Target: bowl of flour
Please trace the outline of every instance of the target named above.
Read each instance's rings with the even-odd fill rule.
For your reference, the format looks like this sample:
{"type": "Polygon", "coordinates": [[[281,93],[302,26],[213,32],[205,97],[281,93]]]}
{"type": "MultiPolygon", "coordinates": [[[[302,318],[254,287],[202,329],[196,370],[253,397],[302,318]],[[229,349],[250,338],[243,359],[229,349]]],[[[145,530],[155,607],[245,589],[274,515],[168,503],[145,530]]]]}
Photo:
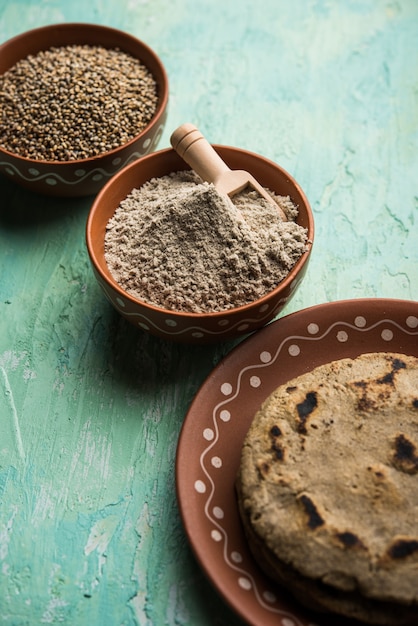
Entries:
{"type": "Polygon", "coordinates": [[[108,182],[95,199],[88,217],[86,233],[87,248],[95,276],[106,297],[120,314],[138,328],[163,338],[186,343],[211,343],[245,336],[270,322],[284,307],[296,291],[306,272],[314,237],[313,215],[308,200],[297,182],[279,165],[257,154],[238,148],[216,145],[215,149],[230,168],[249,171],[268,191],[288,218],[282,221],[279,209],[248,188],[231,198],[220,195],[212,184],[205,182],[171,149],[161,150],[140,159],[122,170],[108,182]]]}

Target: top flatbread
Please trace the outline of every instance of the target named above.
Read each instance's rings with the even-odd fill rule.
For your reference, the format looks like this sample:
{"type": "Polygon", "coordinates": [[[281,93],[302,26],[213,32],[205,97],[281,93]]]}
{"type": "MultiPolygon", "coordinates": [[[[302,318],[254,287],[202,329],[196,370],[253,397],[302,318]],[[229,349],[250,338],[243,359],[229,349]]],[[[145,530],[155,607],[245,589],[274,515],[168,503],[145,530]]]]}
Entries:
{"type": "Polygon", "coordinates": [[[418,604],[418,359],[400,354],[375,353],[333,362],[315,369],[278,388],[265,402],[255,417],[244,442],[239,477],[240,506],[253,533],[274,558],[302,576],[319,581],[339,591],[359,593],[367,598],[410,605],[418,604]]]}

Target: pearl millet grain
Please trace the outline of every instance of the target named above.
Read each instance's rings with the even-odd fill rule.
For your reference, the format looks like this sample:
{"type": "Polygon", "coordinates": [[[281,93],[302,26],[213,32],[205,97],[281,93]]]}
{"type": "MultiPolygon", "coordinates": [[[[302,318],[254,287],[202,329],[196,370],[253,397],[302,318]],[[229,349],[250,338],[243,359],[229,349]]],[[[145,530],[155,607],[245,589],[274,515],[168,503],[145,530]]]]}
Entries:
{"type": "Polygon", "coordinates": [[[87,158],[98,155],[121,146],[143,130],[155,114],[158,103],[157,84],[151,72],[137,59],[118,49],[107,49],[101,46],[74,45],[52,48],[27,57],[18,62],[0,77],[0,147],[26,158],[65,161],[87,158]]]}

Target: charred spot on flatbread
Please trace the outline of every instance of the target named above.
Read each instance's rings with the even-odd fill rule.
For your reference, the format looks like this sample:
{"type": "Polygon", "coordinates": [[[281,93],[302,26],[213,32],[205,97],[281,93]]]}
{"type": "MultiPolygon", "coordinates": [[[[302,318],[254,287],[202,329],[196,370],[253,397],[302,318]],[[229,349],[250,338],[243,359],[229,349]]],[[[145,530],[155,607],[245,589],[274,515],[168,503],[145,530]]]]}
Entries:
{"type": "Polygon", "coordinates": [[[310,530],[314,530],[321,526],[325,523],[324,520],[319,513],[317,508],[315,504],[311,498],[305,494],[302,494],[299,498],[299,500],[302,505],[307,518],[307,525],[310,530]]]}
{"type": "Polygon", "coordinates": [[[282,435],[281,429],[276,424],[270,429],[271,445],[271,450],[273,454],[274,459],[278,461],[283,461],[285,456],[283,444],[280,442],[280,438],[282,435]]]}
{"type": "Polygon", "coordinates": [[[392,543],[388,549],[387,554],[390,558],[395,560],[406,559],[409,557],[418,553],[418,538],[398,538],[392,543]]]}
{"type": "Polygon", "coordinates": [[[318,405],[317,392],[315,391],[310,391],[306,393],[305,398],[301,402],[296,405],[297,415],[297,429],[299,433],[306,434],[307,431],[306,426],[308,418],[313,414],[318,405]]]}
{"type": "Polygon", "coordinates": [[[386,372],[376,378],[365,378],[360,380],[356,380],[352,382],[353,387],[358,389],[360,393],[357,403],[357,409],[359,412],[366,413],[370,411],[377,411],[387,400],[395,390],[396,381],[396,377],[399,372],[407,368],[406,361],[400,358],[388,356],[385,360],[387,364],[388,368],[386,372]]]}
{"type": "Polygon", "coordinates": [[[418,460],[417,447],[413,441],[404,434],[402,433],[396,436],[393,446],[393,454],[392,458],[393,464],[398,470],[411,474],[415,474],[418,473],[418,460]]]}
{"type": "Polygon", "coordinates": [[[336,532],[336,537],[340,542],[346,549],[357,549],[361,548],[364,549],[364,544],[356,534],[352,532],[348,531],[336,532]]]}

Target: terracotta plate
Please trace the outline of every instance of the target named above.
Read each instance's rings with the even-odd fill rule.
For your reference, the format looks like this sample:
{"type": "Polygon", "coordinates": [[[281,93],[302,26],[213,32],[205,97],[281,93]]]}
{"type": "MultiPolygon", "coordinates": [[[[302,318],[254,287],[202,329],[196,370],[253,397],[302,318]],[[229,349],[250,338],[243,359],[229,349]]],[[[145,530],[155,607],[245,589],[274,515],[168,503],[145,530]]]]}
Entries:
{"type": "MultiPolygon", "coordinates": [[[[391,351],[418,356],[418,302],[376,299],[359,299],[318,305],[281,318],[251,336],[232,351],[211,373],[196,396],[185,419],[178,445],[176,471],[178,501],[184,526],[197,560],[221,595],[246,622],[255,626],[321,626],[335,622],[332,618],[311,614],[292,601],[289,595],[269,581],[258,568],[248,551],[238,515],[234,485],[243,440],[255,412],[262,402],[278,385],[329,361],[375,351],[391,351]]],[[[339,617],[339,624],[346,623],[339,617]]]]}

